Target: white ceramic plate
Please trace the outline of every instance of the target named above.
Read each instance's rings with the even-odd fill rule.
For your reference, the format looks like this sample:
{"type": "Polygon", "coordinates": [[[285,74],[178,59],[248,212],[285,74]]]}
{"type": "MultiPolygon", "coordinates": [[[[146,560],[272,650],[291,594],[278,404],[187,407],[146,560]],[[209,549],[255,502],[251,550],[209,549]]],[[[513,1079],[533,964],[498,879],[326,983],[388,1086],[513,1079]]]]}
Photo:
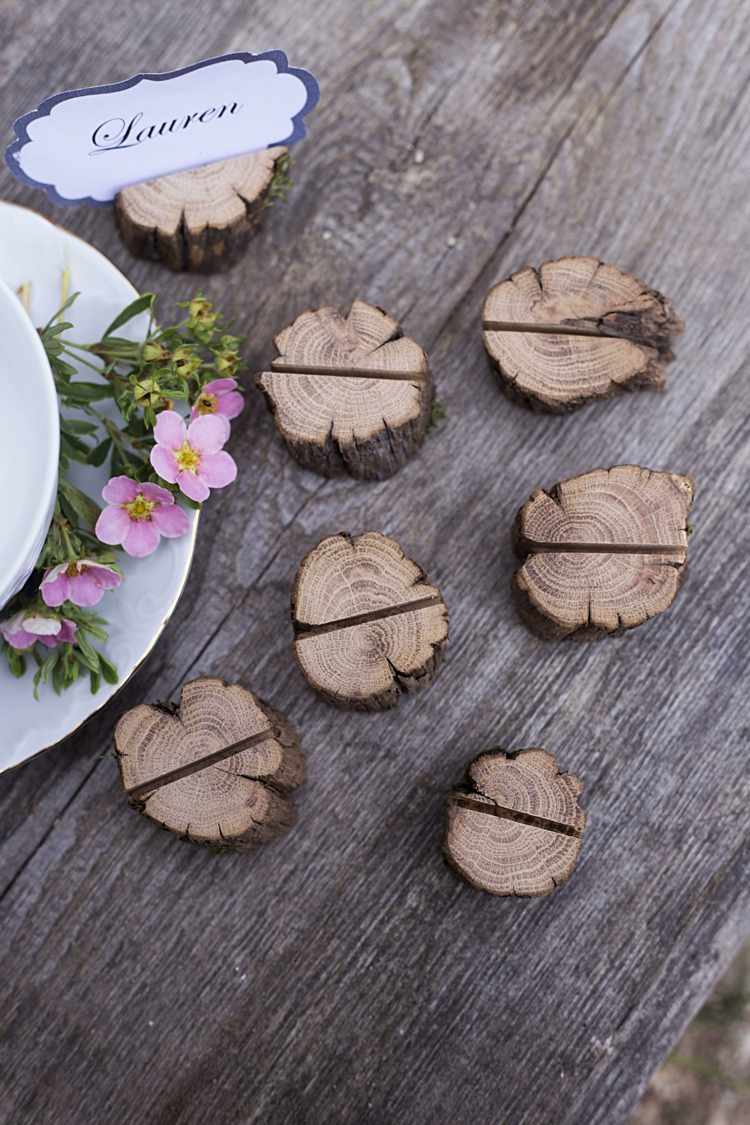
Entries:
{"type": "MultiPolygon", "coordinates": [[[[33,699],[30,673],[22,680],[13,679],[4,661],[0,665],[0,771],[14,766],[67,737],[114,695],[153,647],[175,607],[187,578],[194,548],[198,515],[194,516],[190,533],[178,540],[162,540],[154,554],[141,561],[120,556],[125,579],[119,589],[106,594],[98,610],[109,620],[109,639],[105,651],[119,669],[119,685],[102,684],[98,693],[92,696],[88,683],[81,681],[57,697],[49,687],[41,686],[39,703],[33,699]]],[[[35,325],[44,325],[60,305],[62,270],[70,269],[72,289],[82,294],[65,316],[75,325],[71,338],[86,343],[97,340],[118,312],[137,295],[135,289],[103,255],[81,240],[27,209],[0,201],[0,277],[14,292],[23,282],[31,282],[31,316],[35,325]]],[[[100,502],[101,489],[108,479],[108,470],[75,465],[75,483],[100,502]]],[[[85,379],[96,377],[87,369],[85,379]]]]}
{"type": "Polygon", "coordinates": [[[59,426],[57,401],[53,377],[40,339],[16,295],[0,281],[0,396],[2,400],[2,436],[0,446],[0,608],[21,588],[31,572],[43,544],[51,518],[56,494],[59,450],[59,426]]]}

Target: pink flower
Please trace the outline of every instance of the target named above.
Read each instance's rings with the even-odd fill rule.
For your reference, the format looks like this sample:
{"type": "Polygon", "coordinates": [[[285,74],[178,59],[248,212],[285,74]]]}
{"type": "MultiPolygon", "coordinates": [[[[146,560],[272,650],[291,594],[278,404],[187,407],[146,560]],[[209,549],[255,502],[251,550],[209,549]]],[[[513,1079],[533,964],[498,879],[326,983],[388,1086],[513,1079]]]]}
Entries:
{"type": "Polygon", "coordinates": [[[241,393],[237,390],[238,384],[236,379],[228,377],[214,380],[206,384],[192,407],[192,419],[207,415],[215,415],[226,419],[228,437],[228,422],[239,415],[244,407],[244,399],[241,393]]]}
{"type": "Polygon", "coordinates": [[[82,559],[69,563],[56,566],[47,571],[40,585],[40,593],[45,604],[52,607],[60,606],[67,600],[80,607],[93,607],[101,601],[105,591],[119,586],[122,580],[121,575],[113,568],[89,559],[82,559]]]}
{"type": "Polygon", "coordinates": [[[29,650],[37,641],[49,648],[53,648],[62,643],[74,643],[77,626],[70,620],[53,615],[46,615],[36,612],[19,611],[11,617],[0,623],[0,632],[5,640],[12,648],[22,651],[29,650]]]}
{"type": "Polygon", "coordinates": [[[170,483],[177,483],[184,494],[194,501],[202,502],[209,496],[211,488],[222,488],[234,481],[237,475],[237,467],[231,456],[222,449],[228,435],[228,423],[224,417],[209,414],[198,417],[187,427],[178,413],[168,410],[158,413],[154,432],[157,444],[152,448],[150,456],[151,464],[159,475],[170,483]]]}
{"type": "Polygon", "coordinates": [[[112,545],[121,545],[128,555],[139,558],[147,556],[155,550],[161,537],[179,538],[189,530],[189,521],[186,512],[176,504],[173,495],[167,490],[151,483],[142,484],[123,475],[111,478],[101,493],[109,506],[103,510],[97,521],[95,532],[99,541],[112,545]]]}

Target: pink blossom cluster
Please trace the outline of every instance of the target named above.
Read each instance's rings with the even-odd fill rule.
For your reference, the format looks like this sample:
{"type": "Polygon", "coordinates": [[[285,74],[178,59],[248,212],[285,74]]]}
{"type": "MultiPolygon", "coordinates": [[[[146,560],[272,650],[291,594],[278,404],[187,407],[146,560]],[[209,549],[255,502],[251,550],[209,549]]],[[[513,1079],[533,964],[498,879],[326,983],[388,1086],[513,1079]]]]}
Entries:
{"type": "Polygon", "coordinates": [[[54,614],[44,614],[34,611],[28,613],[20,611],[0,623],[0,634],[11,647],[20,651],[28,651],[37,641],[49,649],[63,643],[74,643],[77,627],[74,622],[54,614]]]}
{"type": "MultiPolygon", "coordinates": [[[[162,480],[178,487],[181,493],[196,503],[207,499],[212,489],[223,488],[237,479],[237,465],[224,447],[230,435],[230,420],[238,416],[245,403],[234,378],[221,378],[206,384],[192,407],[189,425],[172,409],[157,414],[150,463],[162,480]]],[[[191,523],[185,510],[175,502],[175,494],[158,484],[139,482],[123,475],[111,477],[101,493],[107,504],[96,522],[95,533],[101,543],[119,546],[131,557],[144,558],[154,551],[162,538],[179,538],[188,532],[191,523]]],[[[116,568],[86,557],[48,569],[39,585],[42,602],[53,610],[67,602],[80,607],[96,607],[106,591],[119,587],[123,577],[116,568]]],[[[0,622],[0,634],[13,649],[26,652],[37,642],[49,648],[75,641],[77,624],[60,615],[33,610],[19,612],[0,622]]]]}
{"type": "MultiPolygon", "coordinates": [[[[207,500],[211,490],[225,487],[236,479],[237,467],[232,457],[223,448],[230,435],[230,420],[239,414],[245,404],[234,378],[224,378],[207,383],[192,408],[192,419],[188,426],[177,412],[168,409],[157,414],[154,430],[155,443],[150,454],[151,465],[162,480],[170,484],[176,484],[183,495],[196,502],[207,500]]],[[[183,536],[190,526],[185,510],[176,505],[171,492],[155,484],[140,484],[124,476],[111,478],[102,494],[109,506],[102,512],[96,526],[96,536],[104,543],[122,546],[126,553],[135,557],[143,557],[153,552],[162,536],[170,538],[183,536]]]]}

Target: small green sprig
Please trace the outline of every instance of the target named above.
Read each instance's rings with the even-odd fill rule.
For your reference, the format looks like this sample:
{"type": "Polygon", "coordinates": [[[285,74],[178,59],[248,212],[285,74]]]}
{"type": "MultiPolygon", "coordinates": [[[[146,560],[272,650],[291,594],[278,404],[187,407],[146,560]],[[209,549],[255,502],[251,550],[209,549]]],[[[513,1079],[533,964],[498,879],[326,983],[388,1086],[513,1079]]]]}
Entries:
{"type": "Polygon", "coordinates": [[[427,423],[427,432],[440,427],[447,417],[447,409],[445,405],[441,400],[434,398],[432,403],[430,416],[427,423]]]}
{"type": "Polygon", "coordinates": [[[286,202],[288,194],[292,187],[293,183],[290,172],[291,164],[289,153],[285,153],[276,160],[273,175],[266,196],[266,205],[271,206],[277,202],[286,202]]]}
{"type": "Polygon", "coordinates": [[[61,406],[85,413],[92,421],[62,418],[63,453],[67,460],[100,466],[111,456],[112,474],[124,473],[140,481],[151,477],[147,455],[153,443],[151,434],[158,411],[171,408],[176,401],[199,403],[202,388],[213,379],[237,376],[241,368],[240,339],[225,332],[220,315],[202,294],[177,305],[188,314],[177,324],[161,328],[154,320],[155,294],[144,294],[133,301],[110,324],[99,342],[79,345],[64,336],[73,325],[58,319],[79,296],[73,293],[40,334],[52,366],[61,406]],[[144,340],[135,341],[118,334],[126,324],[145,313],[150,318],[144,340]],[[107,383],[75,380],[76,369],[69,360],[75,359],[103,375],[107,383]],[[119,425],[103,415],[96,404],[112,398],[125,425],[119,425]]]}

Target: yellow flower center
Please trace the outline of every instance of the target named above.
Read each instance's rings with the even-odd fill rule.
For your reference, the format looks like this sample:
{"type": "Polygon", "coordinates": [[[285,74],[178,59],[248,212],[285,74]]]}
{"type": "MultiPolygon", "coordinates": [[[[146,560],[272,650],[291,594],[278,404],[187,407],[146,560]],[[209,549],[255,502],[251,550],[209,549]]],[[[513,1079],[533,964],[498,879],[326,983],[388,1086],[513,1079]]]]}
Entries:
{"type": "MultiPolygon", "coordinates": [[[[79,564],[75,561],[69,563],[66,569],[65,574],[69,577],[75,577],[79,572],[78,565],[79,564]]],[[[81,567],[81,574],[85,571],[86,567],[81,567]]]]}
{"type": "Polygon", "coordinates": [[[208,392],[202,392],[196,402],[196,409],[199,415],[211,414],[216,412],[218,403],[218,399],[216,395],[208,392]]]}
{"type": "Polygon", "coordinates": [[[147,500],[142,493],[138,493],[134,500],[124,505],[131,519],[136,520],[148,520],[155,505],[153,501],[147,500]]]}
{"type": "Polygon", "coordinates": [[[185,440],[180,448],[175,453],[175,457],[178,467],[182,471],[186,471],[195,472],[200,464],[200,454],[185,440]]]}

